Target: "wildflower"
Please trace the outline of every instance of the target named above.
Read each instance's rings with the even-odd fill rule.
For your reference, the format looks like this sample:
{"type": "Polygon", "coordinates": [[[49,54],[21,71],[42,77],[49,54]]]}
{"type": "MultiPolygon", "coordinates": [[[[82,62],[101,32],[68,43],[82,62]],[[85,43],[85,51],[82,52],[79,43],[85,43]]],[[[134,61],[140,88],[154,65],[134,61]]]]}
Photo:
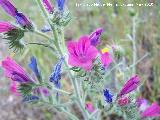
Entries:
{"type": "Polygon", "coordinates": [[[34,56],[32,57],[31,57],[30,61],[31,61],[29,65],[29,66],[32,70],[38,79],[39,78],[41,77],[37,64],[36,58],[34,56]]]}
{"type": "Polygon", "coordinates": [[[91,102],[87,102],[85,105],[85,107],[90,113],[94,112],[95,109],[94,108],[92,103],[91,102]]]}
{"type": "Polygon", "coordinates": [[[24,28],[27,28],[29,30],[33,30],[33,25],[32,24],[24,14],[17,11],[17,9],[12,5],[10,1],[6,0],[0,0],[0,4],[5,11],[10,15],[16,19],[16,22],[24,28]]]}
{"type": "Polygon", "coordinates": [[[136,75],[135,75],[131,77],[125,84],[121,90],[118,96],[120,96],[120,97],[131,92],[136,89],[137,89],[138,85],[139,85],[140,81],[139,77],[136,75]]]}
{"type": "Polygon", "coordinates": [[[39,87],[35,89],[34,92],[38,94],[42,94],[47,97],[49,96],[49,93],[48,88],[44,87],[39,87]]]}
{"type": "Polygon", "coordinates": [[[67,45],[67,46],[69,53],[69,58],[68,63],[72,66],[76,67],[80,67],[87,71],[91,70],[92,66],[92,62],[96,57],[98,53],[98,51],[95,47],[90,44],[90,41],[88,36],[81,36],[79,40],[75,42],[76,41],[69,41],[67,45]]]}
{"type": "Polygon", "coordinates": [[[146,117],[160,117],[160,106],[155,102],[153,103],[152,104],[152,105],[148,107],[144,110],[145,111],[141,113],[141,115],[143,118],[146,117]]]}
{"type": "Polygon", "coordinates": [[[123,97],[125,98],[121,98],[118,100],[118,104],[121,106],[124,106],[128,104],[129,102],[129,98],[127,97],[123,97]]]}
{"type": "Polygon", "coordinates": [[[43,32],[47,32],[51,31],[51,28],[49,26],[45,26],[40,30],[43,32]]]}
{"type": "Polygon", "coordinates": [[[5,11],[7,13],[13,17],[15,17],[17,12],[17,9],[12,5],[10,1],[6,0],[0,0],[0,4],[1,6],[5,11]]]}
{"type": "Polygon", "coordinates": [[[61,78],[61,67],[64,60],[63,56],[54,67],[53,71],[50,77],[50,82],[53,82],[56,87],[59,88],[60,88],[61,84],[60,86],[60,81],[59,81],[61,78]]]}
{"type": "Polygon", "coordinates": [[[11,24],[7,22],[0,22],[0,33],[5,33],[10,31],[14,29],[16,29],[14,28],[16,27],[11,24]]]}
{"type": "Polygon", "coordinates": [[[137,104],[138,109],[140,112],[145,110],[148,106],[148,101],[146,99],[142,98],[138,98],[136,101],[136,106],[137,104]]]}
{"type": "Polygon", "coordinates": [[[54,9],[52,5],[51,4],[50,0],[42,0],[43,3],[46,9],[49,13],[53,13],[53,9],[54,9]]]}
{"type": "Polygon", "coordinates": [[[100,37],[103,31],[103,29],[101,28],[96,29],[94,32],[93,31],[89,37],[91,44],[91,45],[96,46],[99,44],[100,44],[100,37]]]}
{"type": "Polygon", "coordinates": [[[21,101],[24,102],[33,102],[39,100],[39,97],[34,95],[27,95],[29,96],[24,96],[23,100],[21,101]]]}
{"type": "Polygon", "coordinates": [[[56,0],[56,1],[58,8],[59,11],[63,11],[64,9],[65,0],[56,0]]]}
{"type": "Polygon", "coordinates": [[[16,81],[20,83],[25,83],[32,82],[32,81],[27,74],[20,65],[19,65],[13,60],[9,57],[6,58],[6,59],[2,61],[2,66],[5,71],[5,74],[6,76],[14,81],[16,81]]]}
{"type": "Polygon", "coordinates": [[[103,89],[104,98],[105,96],[105,101],[109,103],[112,103],[112,99],[113,95],[109,93],[109,90],[105,89],[104,91],[103,89]]]}
{"type": "Polygon", "coordinates": [[[31,22],[29,20],[23,13],[17,12],[15,18],[16,18],[16,22],[20,25],[25,29],[26,28],[29,30],[33,30],[33,26],[31,22]]]}
{"type": "Polygon", "coordinates": [[[112,58],[109,52],[108,48],[105,48],[101,50],[100,55],[101,55],[100,58],[101,62],[103,65],[103,66],[107,68],[112,62],[112,58]]]}
{"type": "Polygon", "coordinates": [[[21,95],[20,94],[17,90],[17,82],[13,81],[11,81],[10,86],[10,92],[17,96],[21,95]]]}

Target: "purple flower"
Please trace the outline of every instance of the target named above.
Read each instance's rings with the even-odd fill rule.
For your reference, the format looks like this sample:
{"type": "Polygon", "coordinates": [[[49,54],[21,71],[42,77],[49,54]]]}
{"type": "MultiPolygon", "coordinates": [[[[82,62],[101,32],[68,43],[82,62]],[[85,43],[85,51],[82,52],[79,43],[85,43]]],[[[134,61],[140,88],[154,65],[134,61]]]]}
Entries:
{"type": "Polygon", "coordinates": [[[131,77],[125,84],[118,95],[119,96],[121,97],[122,96],[131,92],[136,89],[137,89],[138,85],[139,85],[140,81],[139,77],[136,75],[135,75],[131,77]]]}
{"type": "Polygon", "coordinates": [[[28,65],[32,70],[38,79],[42,78],[41,77],[37,64],[36,58],[34,56],[30,58],[32,59],[29,61],[31,61],[29,65],[28,65]]]}
{"type": "Polygon", "coordinates": [[[59,10],[61,11],[65,10],[64,9],[65,0],[56,0],[57,5],[59,10]]]}
{"type": "Polygon", "coordinates": [[[110,94],[109,90],[105,89],[104,91],[103,89],[103,94],[105,98],[105,101],[108,103],[112,103],[112,99],[113,95],[111,94],[110,94]]]}
{"type": "Polygon", "coordinates": [[[0,25],[0,33],[7,32],[12,31],[10,30],[16,29],[14,28],[16,27],[11,24],[7,22],[2,22],[1,20],[0,25]]]}
{"type": "Polygon", "coordinates": [[[148,106],[148,101],[146,99],[142,98],[137,98],[136,100],[136,104],[138,108],[138,109],[140,112],[145,110],[148,106]]]}
{"type": "Polygon", "coordinates": [[[23,102],[35,102],[39,100],[39,97],[34,95],[27,95],[29,96],[24,96],[24,97],[22,101],[23,102]]]}
{"type": "Polygon", "coordinates": [[[94,32],[93,31],[89,37],[90,41],[91,41],[91,45],[96,46],[99,44],[100,44],[100,37],[103,31],[103,29],[101,28],[96,29],[94,32]]]}
{"type": "Polygon", "coordinates": [[[53,13],[54,9],[52,5],[51,4],[50,0],[42,0],[44,5],[46,9],[49,13],[53,13]]]}
{"type": "Polygon", "coordinates": [[[153,103],[152,104],[152,105],[148,107],[144,110],[145,111],[141,113],[141,115],[143,118],[148,117],[160,117],[160,106],[155,102],[153,103]]]}
{"type": "Polygon", "coordinates": [[[96,57],[98,53],[98,51],[95,47],[90,44],[90,41],[88,36],[81,36],[79,40],[77,41],[69,41],[67,44],[67,46],[69,54],[69,58],[68,63],[72,66],[76,67],[80,67],[87,71],[91,70],[93,61],[96,57]]]}
{"type": "Polygon", "coordinates": [[[33,30],[33,25],[32,24],[26,16],[22,13],[17,12],[16,16],[15,16],[17,23],[21,25],[23,28],[27,28],[29,30],[33,30]]]}
{"type": "Polygon", "coordinates": [[[29,30],[33,30],[33,25],[32,24],[24,14],[23,16],[23,13],[18,12],[16,8],[12,5],[10,1],[6,0],[0,0],[0,4],[5,11],[10,15],[15,18],[17,23],[21,25],[23,27],[28,29],[29,30]]]}
{"type": "Polygon", "coordinates": [[[49,92],[48,88],[44,87],[39,87],[35,89],[34,92],[34,93],[38,94],[42,94],[47,97],[50,95],[49,92]]]}
{"type": "Polygon", "coordinates": [[[13,17],[15,17],[17,12],[17,9],[9,2],[11,1],[5,0],[0,0],[0,4],[3,9],[10,15],[13,17]]]}
{"type": "Polygon", "coordinates": [[[19,65],[13,60],[9,57],[6,58],[6,59],[2,61],[2,66],[5,72],[5,74],[6,76],[14,81],[16,81],[20,83],[27,83],[32,82],[32,81],[22,67],[19,65]]]}
{"type": "Polygon", "coordinates": [[[54,67],[53,71],[50,77],[50,82],[53,82],[56,87],[59,88],[60,88],[61,84],[60,85],[61,73],[61,67],[64,60],[63,56],[57,63],[54,67]]]}

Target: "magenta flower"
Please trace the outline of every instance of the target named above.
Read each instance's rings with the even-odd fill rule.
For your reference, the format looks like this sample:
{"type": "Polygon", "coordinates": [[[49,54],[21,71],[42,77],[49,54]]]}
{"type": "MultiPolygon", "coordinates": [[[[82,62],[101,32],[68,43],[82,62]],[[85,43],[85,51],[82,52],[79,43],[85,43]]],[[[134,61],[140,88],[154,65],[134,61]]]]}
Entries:
{"type": "Polygon", "coordinates": [[[0,33],[7,32],[12,31],[10,30],[16,29],[14,28],[16,27],[11,24],[7,22],[2,22],[1,20],[0,25],[0,33]]]}
{"type": "Polygon", "coordinates": [[[77,41],[70,41],[67,43],[67,47],[69,52],[69,58],[68,62],[71,66],[80,67],[87,71],[90,70],[91,70],[93,61],[96,57],[98,53],[98,51],[95,47],[90,44],[90,41],[88,36],[81,36],[79,40],[77,41]]]}
{"type": "Polygon", "coordinates": [[[15,17],[17,12],[17,9],[12,5],[10,1],[6,0],[0,0],[0,5],[5,11],[7,13],[13,17],[15,17]]]}
{"type": "Polygon", "coordinates": [[[85,104],[85,108],[91,113],[94,112],[95,109],[94,108],[92,103],[90,102],[89,102],[85,104]]]}
{"type": "Polygon", "coordinates": [[[27,74],[20,65],[19,65],[13,60],[9,57],[6,58],[6,59],[2,61],[2,66],[5,72],[5,74],[6,76],[14,81],[20,82],[21,83],[25,83],[32,82],[32,81],[27,74]]]}
{"type": "Polygon", "coordinates": [[[11,81],[10,88],[10,92],[17,96],[20,96],[20,94],[17,90],[17,82],[13,81],[11,81]]]}
{"type": "Polygon", "coordinates": [[[112,58],[109,52],[108,48],[105,48],[101,50],[100,55],[100,59],[103,66],[107,68],[112,62],[112,58]]]}
{"type": "Polygon", "coordinates": [[[91,45],[96,46],[99,44],[100,44],[100,37],[103,31],[103,29],[101,28],[96,29],[94,32],[93,31],[89,37],[90,41],[91,41],[91,45]]]}
{"type": "Polygon", "coordinates": [[[155,102],[153,103],[152,104],[152,105],[145,109],[144,112],[141,113],[142,118],[149,117],[160,117],[160,106],[155,102]]]}
{"type": "Polygon", "coordinates": [[[50,1],[51,0],[42,0],[44,5],[46,9],[49,13],[53,13],[54,8],[53,7],[50,1]]]}
{"type": "Polygon", "coordinates": [[[118,95],[119,96],[121,97],[122,96],[131,92],[136,89],[137,89],[138,85],[139,85],[140,81],[139,77],[136,75],[135,75],[131,77],[125,84],[118,95]]]}
{"type": "Polygon", "coordinates": [[[121,106],[124,106],[128,104],[130,102],[128,97],[123,97],[125,98],[121,98],[118,100],[118,104],[121,106]]]}

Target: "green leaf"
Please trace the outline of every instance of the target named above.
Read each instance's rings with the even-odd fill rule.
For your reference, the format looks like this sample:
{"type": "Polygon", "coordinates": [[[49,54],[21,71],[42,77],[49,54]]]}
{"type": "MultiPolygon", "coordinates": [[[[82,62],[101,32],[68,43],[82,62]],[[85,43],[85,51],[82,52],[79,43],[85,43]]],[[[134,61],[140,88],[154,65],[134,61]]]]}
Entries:
{"type": "Polygon", "coordinates": [[[21,84],[18,89],[20,93],[24,96],[26,96],[30,95],[34,87],[34,84],[32,83],[28,83],[24,84],[21,84]]]}
{"type": "Polygon", "coordinates": [[[24,44],[21,40],[22,37],[23,39],[24,35],[24,30],[16,28],[17,29],[13,29],[5,33],[4,34],[3,39],[6,39],[7,40],[7,44],[9,44],[9,48],[12,49],[13,47],[14,51],[18,51],[23,49],[24,48],[24,44]]]}

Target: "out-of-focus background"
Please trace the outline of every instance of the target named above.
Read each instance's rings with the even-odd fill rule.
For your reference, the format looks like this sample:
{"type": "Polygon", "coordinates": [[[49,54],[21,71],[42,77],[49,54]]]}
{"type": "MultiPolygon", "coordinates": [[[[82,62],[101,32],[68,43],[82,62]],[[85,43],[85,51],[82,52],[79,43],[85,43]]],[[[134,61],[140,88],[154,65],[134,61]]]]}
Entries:
{"type": "MultiPolygon", "coordinates": [[[[102,27],[104,28],[104,32],[101,38],[101,46],[114,45],[119,45],[124,49],[124,53],[129,65],[132,61],[133,52],[131,39],[130,41],[129,36],[130,34],[132,38],[133,26],[133,20],[136,16],[135,34],[137,53],[137,59],[139,59],[146,54],[149,54],[142,61],[137,64],[136,72],[140,76],[142,81],[145,81],[143,86],[141,88],[141,95],[147,99],[151,102],[156,101],[160,103],[160,65],[159,61],[160,57],[160,6],[160,0],[66,0],[67,9],[69,9],[73,16],[72,20],[65,30],[65,36],[66,40],[77,39],[80,35],[85,34],[89,34],[97,28],[102,27]],[[79,7],[75,4],[86,3],[97,3],[111,3],[114,5],[111,7],[107,6],[103,7],[79,7]],[[126,4],[128,3],[133,3],[135,7],[116,7],[116,4],[126,4]],[[143,3],[154,3],[152,7],[141,5],[143,6],[137,6],[136,3],[142,4],[143,3]]],[[[0,120],[64,120],[64,118],[60,116],[61,113],[45,110],[41,108],[32,107],[32,105],[27,105],[22,103],[20,98],[11,94],[9,90],[9,80],[5,78],[2,72],[2,70],[0,67],[0,120]]],[[[15,53],[14,58],[20,64],[30,72],[27,68],[29,58],[33,55],[37,57],[39,65],[44,76],[47,80],[50,74],[55,61],[53,54],[47,49],[41,47],[33,46],[27,46],[22,53],[15,53]]],[[[38,29],[43,28],[47,22],[43,18],[35,1],[36,0],[10,0],[17,8],[30,18],[38,29]]],[[[8,49],[8,47],[5,43],[7,42],[0,37],[0,60],[9,55],[13,55],[12,50],[8,49]]],[[[30,33],[25,35],[24,41],[34,41],[44,39],[30,33]]],[[[10,18],[0,7],[0,21],[9,21],[14,22],[14,19],[10,18]]],[[[107,120],[107,116],[103,119],[107,120]]],[[[55,0],[52,0],[54,5],[55,0]]]]}

